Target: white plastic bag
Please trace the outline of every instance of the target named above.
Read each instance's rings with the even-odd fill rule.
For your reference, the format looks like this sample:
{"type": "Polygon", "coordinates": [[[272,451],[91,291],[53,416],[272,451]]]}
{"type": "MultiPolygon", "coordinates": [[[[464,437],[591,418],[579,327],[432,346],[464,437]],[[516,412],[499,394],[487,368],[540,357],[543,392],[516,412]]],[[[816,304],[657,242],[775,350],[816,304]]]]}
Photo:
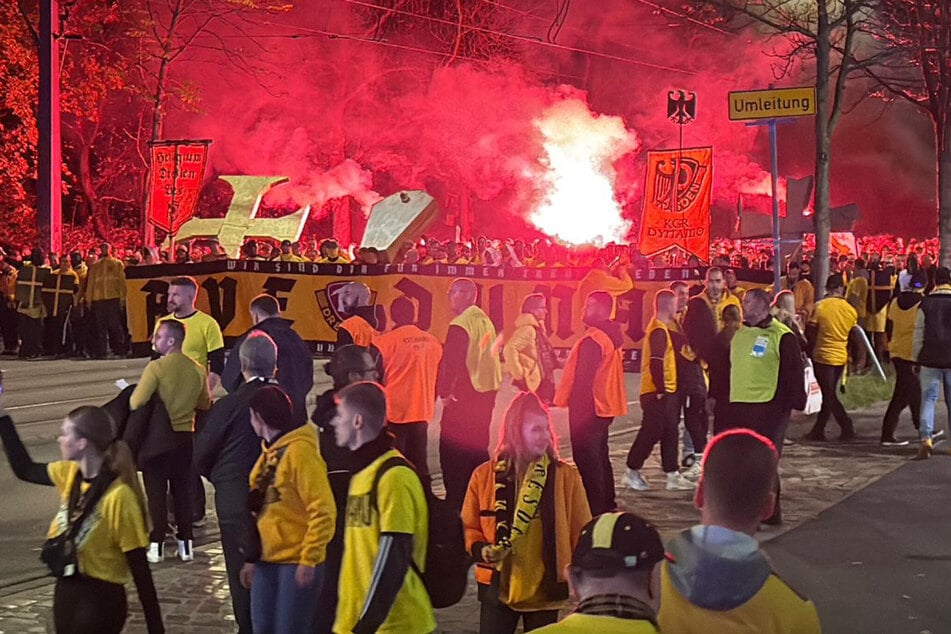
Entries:
{"type": "Polygon", "coordinates": [[[803,413],[807,415],[815,414],[819,412],[822,406],[822,395],[820,387],[816,378],[811,360],[807,359],[805,363],[804,374],[805,387],[807,396],[806,404],[803,413]]]}

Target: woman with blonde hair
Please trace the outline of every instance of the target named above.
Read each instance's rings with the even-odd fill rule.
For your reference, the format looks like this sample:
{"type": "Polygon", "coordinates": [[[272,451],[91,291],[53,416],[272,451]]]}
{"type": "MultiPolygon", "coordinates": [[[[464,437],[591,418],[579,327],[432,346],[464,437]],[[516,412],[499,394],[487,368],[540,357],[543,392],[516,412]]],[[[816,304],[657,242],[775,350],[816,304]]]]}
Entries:
{"type": "Polygon", "coordinates": [[[121,632],[127,619],[126,582],[134,580],[150,634],[164,632],[160,609],[146,556],[149,544],[147,507],[128,444],[117,439],[113,421],[106,411],[98,407],[84,406],[73,410],[64,418],[58,440],[63,460],[46,463],[34,462],[21,441],[9,416],[0,408],[0,435],[13,472],[24,481],[56,487],[60,495],[60,509],[51,523],[41,557],[57,580],[54,593],[53,612],[55,631],[73,634],[109,634],[121,632]]]}
{"type": "Polygon", "coordinates": [[[511,634],[521,619],[525,632],[555,622],[569,595],[564,572],[583,527],[591,518],[587,497],[577,468],[560,460],[549,412],[535,394],[526,392],[516,396],[506,412],[495,457],[477,468],[471,478],[462,511],[467,548],[476,562],[476,574],[480,604],[480,631],[484,634],[511,634]]]}

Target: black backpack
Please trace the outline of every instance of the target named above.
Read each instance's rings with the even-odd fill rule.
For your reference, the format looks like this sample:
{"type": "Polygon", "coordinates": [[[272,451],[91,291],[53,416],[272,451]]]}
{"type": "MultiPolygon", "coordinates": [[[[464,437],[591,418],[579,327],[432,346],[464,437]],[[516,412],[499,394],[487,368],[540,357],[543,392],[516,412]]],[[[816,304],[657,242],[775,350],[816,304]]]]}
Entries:
{"type": "MultiPolygon", "coordinates": [[[[459,513],[443,500],[426,491],[426,495],[429,513],[428,526],[428,539],[425,572],[420,571],[416,563],[411,560],[411,568],[423,582],[434,608],[444,608],[454,605],[460,601],[465,594],[468,583],[468,572],[472,562],[465,548],[463,525],[459,513]]],[[[390,469],[402,466],[415,471],[412,464],[401,456],[394,456],[384,461],[376,472],[371,493],[371,504],[378,510],[376,493],[381,478],[390,469]]]]}

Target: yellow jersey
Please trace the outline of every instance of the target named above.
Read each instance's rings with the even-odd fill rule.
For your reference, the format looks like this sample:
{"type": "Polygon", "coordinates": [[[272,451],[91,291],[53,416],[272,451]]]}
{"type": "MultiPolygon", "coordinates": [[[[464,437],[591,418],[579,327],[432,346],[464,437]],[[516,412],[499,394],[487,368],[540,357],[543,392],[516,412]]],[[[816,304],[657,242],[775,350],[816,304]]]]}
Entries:
{"type": "MultiPolygon", "coordinates": [[[[124,584],[132,579],[124,553],[141,548],[146,548],[149,544],[144,512],[133,490],[117,478],[111,484],[76,534],[75,541],[77,549],[79,573],[90,577],[117,584],[124,584]]],[[[47,473],[60,494],[60,508],[51,522],[47,536],[51,538],[61,534],[68,529],[68,502],[75,477],[82,477],[78,463],[71,461],[57,461],[47,464],[47,473]]],[[[91,484],[83,482],[80,491],[85,492],[91,484]]]]}
{"type": "Polygon", "coordinates": [[[224,347],[223,337],[220,327],[212,316],[197,310],[193,314],[186,317],[180,318],[170,314],[157,321],[155,327],[156,331],[162,322],[168,320],[177,321],[185,325],[186,333],[182,348],[182,352],[196,362],[202,368],[207,370],[209,353],[224,347]]]}
{"type": "MultiPolygon", "coordinates": [[[[344,553],[339,580],[338,607],[333,632],[350,633],[359,620],[367,595],[371,587],[374,564],[377,558],[381,533],[400,533],[413,535],[413,561],[420,570],[424,570],[428,537],[428,507],[419,478],[410,468],[394,467],[385,472],[379,482],[376,494],[377,505],[373,505],[371,494],[377,470],[387,459],[401,455],[395,450],[389,450],[353,476],[350,482],[347,501],[344,540],[344,553]]],[[[386,619],[377,631],[383,634],[416,634],[434,632],[436,625],[430,600],[422,580],[414,571],[408,571],[402,586],[386,619]]]]}
{"type": "Polygon", "coordinates": [[[857,324],[858,316],[854,307],[841,297],[832,296],[819,301],[816,305],[811,322],[817,326],[817,330],[813,358],[814,362],[835,366],[844,366],[848,361],[848,340],[851,329],[857,324]]]}

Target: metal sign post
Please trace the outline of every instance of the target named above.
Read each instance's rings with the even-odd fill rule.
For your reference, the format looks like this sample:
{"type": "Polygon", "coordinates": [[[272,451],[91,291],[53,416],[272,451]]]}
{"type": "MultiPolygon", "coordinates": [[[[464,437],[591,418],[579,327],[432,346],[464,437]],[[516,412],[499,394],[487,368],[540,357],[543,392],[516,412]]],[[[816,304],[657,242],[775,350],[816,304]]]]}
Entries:
{"type": "Polygon", "coordinates": [[[774,255],[773,261],[774,273],[773,292],[774,296],[780,292],[782,268],[778,186],[778,151],[777,124],[789,122],[794,117],[815,115],[816,111],[814,87],[774,89],[772,85],[767,90],[730,92],[729,97],[729,117],[731,121],[749,121],[746,126],[758,126],[767,125],[769,129],[771,160],[772,236],[774,255]]]}

